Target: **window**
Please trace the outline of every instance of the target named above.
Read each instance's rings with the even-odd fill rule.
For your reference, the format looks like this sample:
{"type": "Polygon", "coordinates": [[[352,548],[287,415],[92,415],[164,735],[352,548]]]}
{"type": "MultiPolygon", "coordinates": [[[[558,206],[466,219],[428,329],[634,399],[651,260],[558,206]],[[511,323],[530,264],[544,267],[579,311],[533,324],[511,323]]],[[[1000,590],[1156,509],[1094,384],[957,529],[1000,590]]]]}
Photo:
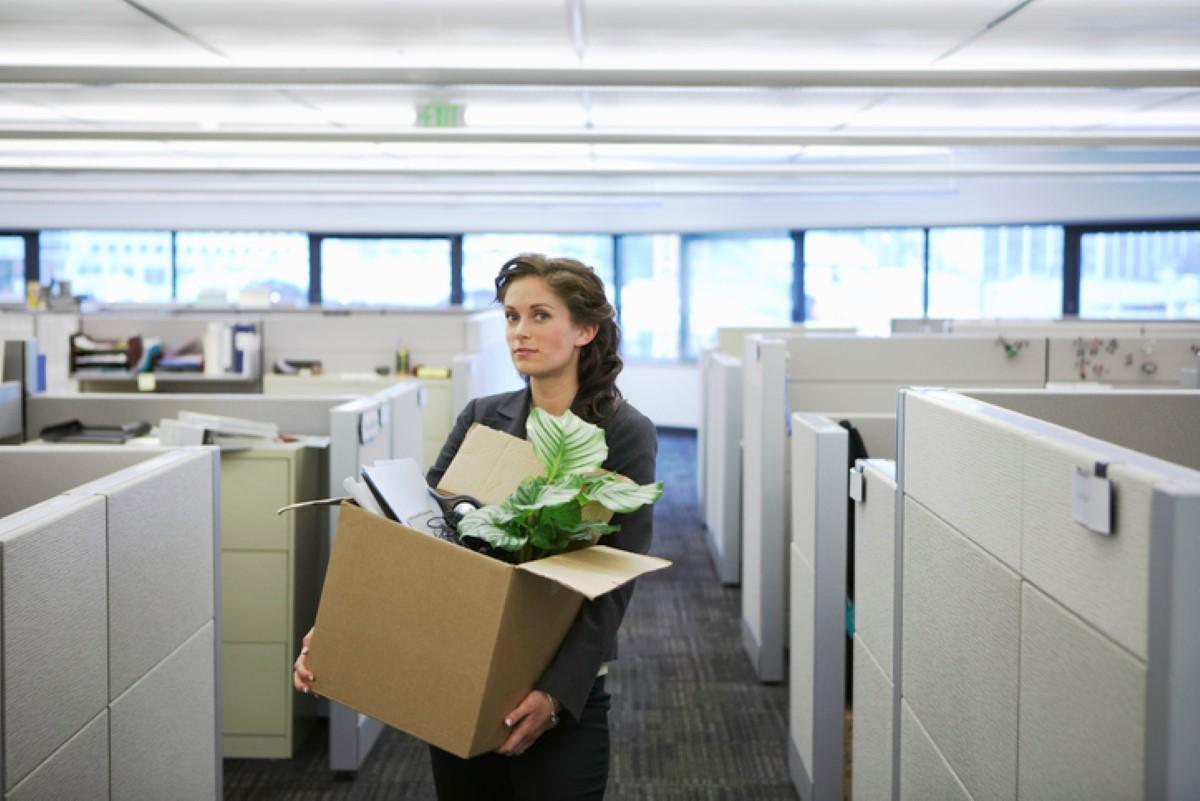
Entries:
{"type": "Polygon", "coordinates": [[[227,302],[235,302],[243,292],[266,292],[271,303],[301,305],[307,302],[309,277],[308,236],[301,233],[192,231],[176,234],[176,301],[187,303],[224,296],[227,302]]]}
{"type": "Polygon", "coordinates": [[[411,307],[449,306],[451,293],[451,246],[449,238],[351,238],[326,237],[321,240],[322,286],[322,303],[327,304],[357,304],[411,307]]]}
{"type": "Polygon", "coordinates": [[[605,285],[611,303],[615,295],[613,280],[613,237],[609,235],[503,234],[468,234],[463,236],[463,305],[469,307],[483,307],[492,303],[495,293],[494,279],[501,266],[511,258],[521,253],[536,252],[550,256],[571,258],[593,267],[605,285]]]}
{"type": "Polygon", "coordinates": [[[1200,230],[1154,230],[1142,231],[1084,233],[1081,238],[1080,291],[1080,313],[1081,317],[1161,319],[1200,318],[1200,230]]]}
{"type": "Polygon", "coordinates": [[[767,234],[687,236],[683,241],[687,281],[688,324],[685,358],[698,359],[700,350],[715,345],[717,328],[723,326],[787,326],[792,320],[794,244],[789,233],[767,234]]]}
{"type": "Polygon", "coordinates": [[[171,301],[171,282],[170,232],[156,231],[63,230],[42,232],[39,237],[41,280],[44,284],[70,282],[70,294],[87,296],[101,302],[136,302],[167,303],[171,301]],[[166,244],[165,253],[155,253],[152,246],[147,253],[122,253],[124,248],[144,243],[150,246],[166,244]],[[160,280],[151,282],[147,276],[157,276],[160,280]]]}
{"type": "Polygon", "coordinates": [[[619,238],[621,273],[622,277],[620,319],[622,334],[622,353],[625,358],[636,360],[677,360],[680,356],[680,320],[681,316],[680,269],[681,244],[679,235],[626,235],[619,238]]]}
{"type": "Polygon", "coordinates": [[[883,335],[889,332],[892,317],[922,317],[924,288],[924,231],[920,229],[865,229],[861,230],[808,230],[804,238],[806,321],[854,326],[863,334],[883,335]]]}
{"type": "Polygon", "coordinates": [[[989,227],[958,227],[929,229],[929,285],[928,316],[938,318],[1057,318],[1062,309],[1063,229],[1059,226],[993,226],[989,227]]]}
{"type": "Polygon", "coordinates": [[[19,236],[6,236],[0,235],[0,302],[23,302],[25,295],[25,245],[24,238],[19,236]]]}

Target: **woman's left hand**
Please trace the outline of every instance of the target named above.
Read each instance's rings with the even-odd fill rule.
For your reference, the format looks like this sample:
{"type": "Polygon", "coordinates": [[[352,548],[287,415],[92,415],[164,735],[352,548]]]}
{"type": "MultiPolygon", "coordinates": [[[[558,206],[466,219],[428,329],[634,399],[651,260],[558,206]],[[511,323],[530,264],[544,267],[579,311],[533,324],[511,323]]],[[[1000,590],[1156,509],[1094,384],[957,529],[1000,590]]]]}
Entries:
{"type": "Polygon", "coordinates": [[[535,743],[538,738],[555,725],[555,715],[554,702],[546,693],[535,689],[529,693],[519,706],[505,717],[505,725],[511,729],[511,733],[503,745],[495,751],[499,754],[507,756],[519,756],[535,743]]]}

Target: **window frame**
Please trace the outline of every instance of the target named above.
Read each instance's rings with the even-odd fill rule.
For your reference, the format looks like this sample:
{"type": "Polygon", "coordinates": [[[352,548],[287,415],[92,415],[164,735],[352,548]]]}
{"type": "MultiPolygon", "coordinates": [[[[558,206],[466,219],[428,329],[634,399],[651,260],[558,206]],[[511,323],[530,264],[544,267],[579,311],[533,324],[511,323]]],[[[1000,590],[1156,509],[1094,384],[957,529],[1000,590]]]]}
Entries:
{"type": "MultiPolygon", "coordinates": [[[[1045,220],[911,225],[866,225],[820,226],[819,230],[864,230],[902,228],[923,230],[923,272],[922,315],[929,317],[930,233],[934,229],[1040,226],[1058,226],[1063,230],[1061,318],[1078,318],[1081,299],[1082,237],[1089,234],[1189,231],[1200,231],[1200,217],[1120,222],[1054,221],[1045,220]]],[[[625,231],[613,232],[577,231],[549,233],[611,237],[613,258],[613,298],[618,321],[624,322],[623,294],[624,272],[620,254],[622,237],[662,233],[679,235],[680,255],[679,297],[680,307],[678,359],[633,359],[630,364],[695,364],[695,359],[687,356],[690,334],[688,329],[691,311],[688,301],[692,267],[687,257],[687,242],[708,237],[757,237],[780,234],[780,228],[731,231],[625,231]]],[[[486,231],[454,232],[383,232],[291,231],[308,236],[309,258],[309,282],[308,301],[310,308],[323,308],[321,245],[325,238],[352,239],[444,239],[450,242],[450,306],[461,306],[463,298],[463,238],[468,234],[494,233],[486,231]]],[[[808,228],[793,228],[784,232],[791,238],[793,250],[791,303],[793,323],[807,322],[806,269],[804,247],[808,228]]],[[[0,228],[0,235],[22,237],[25,245],[24,282],[43,282],[40,236],[43,232],[78,230],[165,230],[157,229],[46,228],[35,229],[23,228],[0,228]]],[[[190,229],[169,229],[170,238],[171,304],[178,304],[178,235],[190,229]]],[[[218,233],[227,230],[215,227],[208,229],[218,233]]]]}

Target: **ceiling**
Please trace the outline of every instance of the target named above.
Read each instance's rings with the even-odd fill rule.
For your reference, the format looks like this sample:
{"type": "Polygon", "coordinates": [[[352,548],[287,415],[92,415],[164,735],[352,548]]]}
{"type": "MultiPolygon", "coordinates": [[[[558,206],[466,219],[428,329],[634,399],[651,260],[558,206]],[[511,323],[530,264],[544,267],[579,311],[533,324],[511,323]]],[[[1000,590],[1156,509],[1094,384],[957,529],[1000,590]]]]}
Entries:
{"type": "Polygon", "coordinates": [[[706,0],[440,0],[5,0],[0,6],[0,192],[44,175],[243,174],[391,178],[390,191],[424,187],[435,177],[443,189],[518,195],[550,179],[563,190],[624,194],[808,192],[905,182],[1029,175],[1142,176],[1200,181],[1200,8],[1196,0],[752,0],[743,3],[706,0]],[[461,126],[419,126],[418,109],[431,103],[461,111],[461,126]]]}

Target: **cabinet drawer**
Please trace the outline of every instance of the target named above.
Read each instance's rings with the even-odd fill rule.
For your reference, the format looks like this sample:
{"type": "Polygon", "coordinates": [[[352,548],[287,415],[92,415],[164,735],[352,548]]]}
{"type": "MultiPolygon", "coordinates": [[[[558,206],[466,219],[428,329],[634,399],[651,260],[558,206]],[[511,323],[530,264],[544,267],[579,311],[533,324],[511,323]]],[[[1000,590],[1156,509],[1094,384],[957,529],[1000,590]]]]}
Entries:
{"type": "Polygon", "coordinates": [[[222,644],[222,702],[224,733],[233,734],[286,735],[289,710],[289,694],[293,692],[290,682],[291,663],[283,645],[267,644],[222,644]]]}
{"type": "Polygon", "coordinates": [[[288,642],[287,611],[289,603],[288,553],[282,552],[225,551],[221,555],[222,640],[229,642],[288,642]]]}
{"type": "Polygon", "coordinates": [[[223,549],[288,549],[289,518],[285,515],[275,515],[277,510],[290,502],[288,462],[280,459],[242,459],[234,455],[221,458],[221,532],[223,549]]]}

